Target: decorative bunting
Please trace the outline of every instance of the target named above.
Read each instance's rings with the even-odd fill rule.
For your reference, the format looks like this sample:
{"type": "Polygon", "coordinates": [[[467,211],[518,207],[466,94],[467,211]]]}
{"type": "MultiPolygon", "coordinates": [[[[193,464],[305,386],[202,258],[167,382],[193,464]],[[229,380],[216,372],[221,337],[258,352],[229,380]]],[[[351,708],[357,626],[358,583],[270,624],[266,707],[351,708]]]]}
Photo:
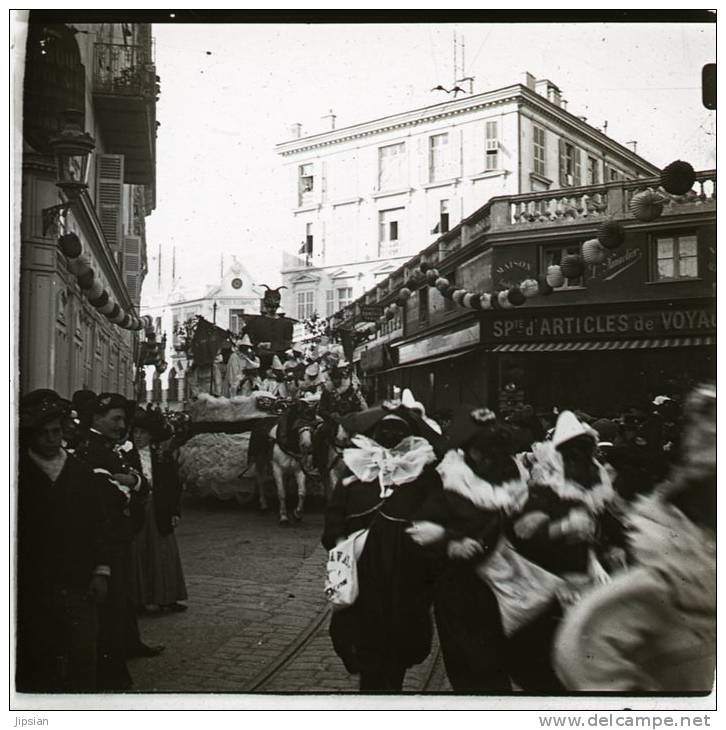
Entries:
{"type": "Polygon", "coordinates": [[[651,189],[637,193],[632,197],[629,207],[635,218],[643,222],[649,222],[654,220],[662,214],[664,204],[667,198],[651,189]]]}

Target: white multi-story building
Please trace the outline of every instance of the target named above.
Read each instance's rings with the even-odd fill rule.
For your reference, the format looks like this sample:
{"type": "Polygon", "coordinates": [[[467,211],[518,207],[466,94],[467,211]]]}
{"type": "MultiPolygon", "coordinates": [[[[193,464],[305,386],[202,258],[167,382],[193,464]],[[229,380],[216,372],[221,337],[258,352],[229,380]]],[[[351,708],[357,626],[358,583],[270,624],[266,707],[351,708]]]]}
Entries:
{"type": "Polygon", "coordinates": [[[656,167],[567,110],[559,88],[549,80],[537,80],[527,72],[521,83],[493,91],[468,96],[335,130],[332,114],[330,130],[302,138],[299,125],[292,126],[293,139],[275,146],[288,171],[287,180],[291,212],[288,235],[289,253],[282,258],[283,306],[289,316],[302,320],[315,312],[326,317],[341,309],[493,197],[533,191],[575,187],[657,174],[656,167]]]}

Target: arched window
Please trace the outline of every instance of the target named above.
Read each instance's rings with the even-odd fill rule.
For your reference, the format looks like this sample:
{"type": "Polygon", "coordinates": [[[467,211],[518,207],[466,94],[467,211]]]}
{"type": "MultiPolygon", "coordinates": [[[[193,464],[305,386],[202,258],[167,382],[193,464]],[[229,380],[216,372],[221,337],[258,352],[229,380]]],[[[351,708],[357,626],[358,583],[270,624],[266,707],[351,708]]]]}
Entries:
{"type": "Polygon", "coordinates": [[[27,39],[24,84],[23,129],[25,141],[37,152],[49,154],[48,140],[60,130],[61,115],[65,109],[76,109],[85,113],[85,70],[81,60],[79,48],[75,36],[76,31],[63,24],[34,23],[31,11],[27,39]]]}

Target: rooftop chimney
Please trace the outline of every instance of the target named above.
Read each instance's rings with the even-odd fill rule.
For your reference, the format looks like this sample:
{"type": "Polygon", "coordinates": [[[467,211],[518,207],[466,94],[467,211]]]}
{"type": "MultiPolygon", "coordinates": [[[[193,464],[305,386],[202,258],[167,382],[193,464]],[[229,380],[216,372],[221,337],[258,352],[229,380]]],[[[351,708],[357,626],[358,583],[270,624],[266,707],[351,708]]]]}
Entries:
{"type": "Polygon", "coordinates": [[[547,79],[540,79],[535,82],[535,91],[539,94],[547,98],[551,102],[558,106],[562,106],[561,95],[560,89],[552,82],[547,79]]]}
{"type": "Polygon", "coordinates": [[[290,127],[290,133],[293,139],[298,139],[301,137],[301,133],[302,127],[301,123],[293,123],[290,127]]]}
{"type": "Polygon", "coordinates": [[[328,120],[329,130],[335,130],[335,126],[336,116],[331,108],[328,114],[322,117],[323,120],[328,120]]]}
{"type": "Polygon", "coordinates": [[[533,91],[536,91],[536,80],[534,76],[529,72],[522,72],[521,77],[520,84],[528,88],[533,91]]]}

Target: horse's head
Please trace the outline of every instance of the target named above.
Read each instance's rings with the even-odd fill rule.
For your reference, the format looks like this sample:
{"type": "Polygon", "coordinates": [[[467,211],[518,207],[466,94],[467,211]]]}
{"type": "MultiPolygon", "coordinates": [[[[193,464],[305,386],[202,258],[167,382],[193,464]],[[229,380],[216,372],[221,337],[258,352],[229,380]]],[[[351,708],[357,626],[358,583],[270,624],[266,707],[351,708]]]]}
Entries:
{"type": "Polygon", "coordinates": [[[346,430],[341,423],[337,423],[334,432],[333,441],[335,446],[339,448],[350,446],[350,434],[346,430]]]}

